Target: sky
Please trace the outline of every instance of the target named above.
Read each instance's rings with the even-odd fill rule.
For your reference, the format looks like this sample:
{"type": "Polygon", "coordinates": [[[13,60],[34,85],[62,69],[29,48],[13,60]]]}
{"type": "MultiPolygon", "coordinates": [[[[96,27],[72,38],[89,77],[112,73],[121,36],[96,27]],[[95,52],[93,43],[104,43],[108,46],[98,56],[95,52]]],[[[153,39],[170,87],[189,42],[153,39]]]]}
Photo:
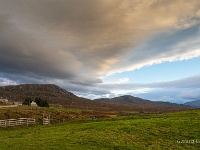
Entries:
{"type": "Polygon", "coordinates": [[[110,98],[123,95],[130,95],[156,101],[166,101],[176,103],[183,103],[195,100],[200,100],[200,0],[194,0],[108,0],[40,0],[36,1],[26,0],[0,0],[0,86],[23,84],[55,84],[79,96],[92,99],[104,97],[110,98]]]}

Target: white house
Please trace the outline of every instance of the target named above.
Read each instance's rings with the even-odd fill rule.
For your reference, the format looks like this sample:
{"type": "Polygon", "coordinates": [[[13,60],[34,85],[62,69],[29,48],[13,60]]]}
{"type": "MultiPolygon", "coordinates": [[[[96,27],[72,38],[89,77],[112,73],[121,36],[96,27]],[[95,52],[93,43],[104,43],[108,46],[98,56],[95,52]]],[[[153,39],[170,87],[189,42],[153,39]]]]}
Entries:
{"type": "Polygon", "coordinates": [[[35,103],[37,102],[32,101],[31,104],[31,106],[35,107],[39,106],[35,103]]]}
{"type": "Polygon", "coordinates": [[[8,99],[4,99],[0,98],[0,102],[8,103],[8,99]]]}

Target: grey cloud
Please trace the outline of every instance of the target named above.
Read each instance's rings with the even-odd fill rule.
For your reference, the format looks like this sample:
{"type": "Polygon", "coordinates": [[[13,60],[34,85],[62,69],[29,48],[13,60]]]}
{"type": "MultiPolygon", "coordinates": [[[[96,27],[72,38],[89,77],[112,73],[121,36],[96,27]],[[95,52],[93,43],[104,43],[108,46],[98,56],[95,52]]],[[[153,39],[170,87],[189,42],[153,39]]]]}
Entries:
{"type": "Polygon", "coordinates": [[[157,101],[162,101],[174,103],[178,103],[182,104],[186,102],[191,101],[191,99],[183,99],[183,98],[179,96],[180,92],[182,92],[182,90],[180,89],[176,89],[172,88],[174,89],[157,89],[153,91],[151,91],[147,93],[138,94],[132,93],[132,95],[140,97],[146,99],[157,101]]]}
{"type": "Polygon", "coordinates": [[[193,100],[200,100],[200,88],[191,88],[193,89],[188,89],[181,92],[179,96],[184,99],[193,100]]]}
{"type": "Polygon", "coordinates": [[[101,87],[105,89],[107,88],[110,89],[122,89],[126,90],[130,89],[148,88],[196,88],[200,87],[200,75],[196,75],[198,76],[194,76],[181,79],[172,81],[165,82],[149,83],[130,83],[114,84],[102,84],[101,87]]]}
{"type": "Polygon", "coordinates": [[[72,83],[62,80],[52,80],[47,83],[53,83],[58,85],[67,90],[72,92],[77,95],[85,97],[89,98],[88,97],[91,95],[96,96],[100,96],[104,95],[111,94],[110,90],[106,89],[100,88],[94,83],[88,84],[72,83]]]}
{"type": "Polygon", "coordinates": [[[167,87],[165,88],[169,87],[168,88],[172,87],[179,88],[190,88],[188,87],[192,88],[196,88],[194,87],[198,88],[200,84],[200,77],[198,74],[197,76],[189,77],[182,79],[177,80],[169,82],[159,83],[158,82],[157,87],[167,87]]]}
{"type": "Polygon", "coordinates": [[[93,79],[89,78],[91,79],[85,79],[79,80],[77,79],[73,81],[73,80],[68,83],[80,85],[82,85],[85,86],[83,85],[88,86],[95,85],[95,87],[98,83],[99,84],[104,82],[100,79],[98,78],[91,78],[93,79]]]}

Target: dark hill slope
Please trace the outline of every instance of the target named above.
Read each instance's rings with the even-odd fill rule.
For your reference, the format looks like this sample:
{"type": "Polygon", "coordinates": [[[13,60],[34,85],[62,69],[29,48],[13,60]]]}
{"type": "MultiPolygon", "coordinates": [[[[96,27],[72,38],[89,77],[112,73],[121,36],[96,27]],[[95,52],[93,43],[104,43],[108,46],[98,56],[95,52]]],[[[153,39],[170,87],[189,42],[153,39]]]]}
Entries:
{"type": "Polygon", "coordinates": [[[87,99],[81,98],[79,97],[70,92],[66,91],[66,90],[61,88],[56,85],[52,84],[20,84],[22,85],[3,86],[0,87],[0,97],[7,98],[12,101],[24,101],[25,98],[28,97],[34,98],[39,97],[46,100],[50,103],[55,104],[67,105],[76,103],[81,104],[88,103],[92,101],[87,99]]]}
{"type": "Polygon", "coordinates": [[[194,101],[193,101],[185,103],[185,105],[187,105],[191,106],[195,108],[200,108],[200,100],[196,100],[194,101]]]}
{"type": "Polygon", "coordinates": [[[160,106],[165,107],[189,107],[187,106],[174,103],[166,102],[160,102],[147,100],[140,98],[128,95],[123,95],[125,96],[121,96],[109,99],[109,98],[96,99],[95,101],[100,102],[108,103],[113,104],[121,104],[130,105],[128,106],[132,105],[141,106],[156,107],[160,106]]]}

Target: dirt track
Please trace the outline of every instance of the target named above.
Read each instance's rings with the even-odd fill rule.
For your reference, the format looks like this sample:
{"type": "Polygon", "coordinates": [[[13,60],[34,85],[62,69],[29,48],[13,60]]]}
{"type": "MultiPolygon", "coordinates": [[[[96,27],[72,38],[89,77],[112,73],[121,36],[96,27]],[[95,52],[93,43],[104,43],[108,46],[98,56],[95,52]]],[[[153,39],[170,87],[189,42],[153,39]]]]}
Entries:
{"type": "Polygon", "coordinates": [[[5,108],[14,107],[18,107],[18,105],[8,105],[6,106],[0,106],[0,108],[5,108]]]}

